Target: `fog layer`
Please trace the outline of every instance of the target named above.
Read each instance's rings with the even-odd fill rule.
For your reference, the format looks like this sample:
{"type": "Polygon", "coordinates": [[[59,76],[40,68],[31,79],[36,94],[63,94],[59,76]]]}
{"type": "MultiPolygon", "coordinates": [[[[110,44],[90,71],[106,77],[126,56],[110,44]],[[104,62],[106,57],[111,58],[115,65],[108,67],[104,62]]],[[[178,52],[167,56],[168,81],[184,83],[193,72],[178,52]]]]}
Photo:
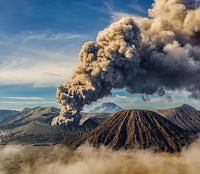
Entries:
{"type": "Polygon", "coordinates": [[[103,146],[99,149],[95,149],[87,144],[79,148],[75,151],[71,151],[67,149],[56,146],[42,147],[36,147],[32,145],[23,146],[9,145],[1,147],[0,154],[2,154],[0,160],[0,174],[15,172],[13,173],[20,173],[45,174],[55,174],[53,173],[61,174],[65,173],[70,174],[118,174],[128,174],[132,173],[143,174],[169,174],[167,173],[176,174],[198,174],[200,170],[200,155],[200,141],[197,141],[190,146],[188,150],[184,149],[181,153],[177,154],[163,153],[153,153],[153,151],[149,151],[139,150],[135,149],[126,151],[125,150],[119,151],[114,151],[103,146]]]}

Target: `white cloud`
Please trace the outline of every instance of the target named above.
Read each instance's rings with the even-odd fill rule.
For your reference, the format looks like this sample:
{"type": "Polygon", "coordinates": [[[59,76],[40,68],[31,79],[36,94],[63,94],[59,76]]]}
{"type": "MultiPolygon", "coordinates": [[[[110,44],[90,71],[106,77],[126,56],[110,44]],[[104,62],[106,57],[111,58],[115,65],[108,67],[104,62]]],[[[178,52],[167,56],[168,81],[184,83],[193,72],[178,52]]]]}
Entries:
{"type": "Polygon", "coordinates": [[[123,99],[129,98],[126,96],[122,96],[116,95],[116,98],[123,99]]]}
{"type": "Polygon", "coordinates": [[[125,89],[112,89],[112,93],[119,92],[125,92],[125,89]]]}
{"type": "Polygon", "coordinates": [[[76,67],[80,63],[79,61],[78,54],[81,48],[82,43],[84,43],[85,36],[77,34],[63,33],[53,34],[47,31],[42,33],[36,33],[30,32],[19,35],[12,37],[1,37],[0,46],[2,50],[0,57],[0,84],[3,85],[28,84],[32,84],[37,87],[56,86],[65,82],[71,79],[71,75],[76,67]]]}
{"type": "Polygon", "coordinates": [[[38,34],[34,34],[30,33],[26,38],[25,42],[26,41],[31,40],[39,40],[48,41],[61,40],[65,40],[77,38],[83,37],[83,35],[76,34],[62,33],[58,34],[48,33],[38,34]]]}
{"type": "Polygon", "coordinates": [[[142,8],[143,7],[135,3],[134,4],[130,4],[129,7],[130,7],[134,10],[144,14],[147,15],[148,13],[148,11],[142,8]]]}
{"type": "Polygon", "coordinates": [[[18,111],[22,111],[23,109],[24,108],[20,109],[16,109],[8,108],[10,109],[0,108],[0,110],[11,110],[18,111]]]}
{"type": "Polygon", "coordinates": [[[0,97],[2,98],[13,99],[26,100],[43,100],[46,98],[38,97],[0,97]]]}
{"type": "Polygon", "coordinates": [[[40,61],[34,62],[34,60],[28,60],[21,62],[13,61],[9,64],[0,68],[0,83],[3,84],[7,85],[20,84],[35,84],[33,85],[37,87],[40,86],[55,86],[65,82],[66,80],[70,80],[70,77],[73,72],[73,70],[76,66],[76,64],[71,64],[63,61],[61,62],[51,61],[47,62],[42,60],[40,61]]]}
{"type": "MultiPolygon", "coordinates": [[[[107,14],[108,12],[111,16],[111,21],[110,21],[111,23],[115,22],[119,20],[123,17],[128,17],[139,16],[139,14],[135,13],[128,13],[121,11],[114,10],[114,3],[111,4],[112,1],[111,0],[109,4],[106,0],[104,3],[106,8],[107,8],[107,14]]],[[[140,10],[142,10],[141,7],[140,10]]]]}
{"type": "Polygon", "coordinates": [[[158,98],[156,98],[150,99],[150,102],[167,102],[168,103],[169,102],[166,98],[160,97],[158,98]]]}
{"type": "Polygon", "coordinates": [[[120,102],[129,103],[129,102],[133,103],[138,100],[140,99],[135,97],[122,96],[116,95],[116,97],[105,97],[101,99],[97,100],[102,103],[107,102],[120,102]]]}
{"type": "Polygon", "coordinates": [[[54,105],[52,104],[56,105],[58,103],[55,101],[28,101],[18,102],[8,101],[4,101],[0,103],[12,104],[19,105],[26,105],[24,104],[31,105],[36,105],[45,104],[49,104],[54,105]]]}
{"type": "Polygon", "coordinates": [[[110,11],[112,21],[111,22],[111,23],[119,20],[123,17],[129,17],[138,16],[138,15],[126,13],[124,12],[116,12],[112,11],[111,13],[110,11]]]}

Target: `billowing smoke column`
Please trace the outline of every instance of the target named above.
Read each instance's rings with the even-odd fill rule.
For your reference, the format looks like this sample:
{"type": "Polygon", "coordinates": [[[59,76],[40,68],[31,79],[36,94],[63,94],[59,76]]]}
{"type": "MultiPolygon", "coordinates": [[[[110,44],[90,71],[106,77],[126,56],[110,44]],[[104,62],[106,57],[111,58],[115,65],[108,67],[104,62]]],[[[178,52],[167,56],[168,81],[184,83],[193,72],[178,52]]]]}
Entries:
{"type": "Polygon", "coordinates": [[[112,24],[107,28],[100,32],[97,38],[97,43],[93,42],[84,43],[79,55],[81,64],[74,71],[71,81],[67,82],[63,85],[59,85],[57,89],[57,98],[59,103],[62,104],[60,115],[52,120],[52,125],[61,124],[75,124],[79,122],[80,116],[80,112],[85,104],[88,105],[97,100],[106,96],[110,95],[113,88],[125,88],[129,93],[136,94],[134,93],[149,95],[156,94],[160,96],[167,95],[166,91],[171,90],[186,90],[191,93],[189,97],[200,99],[200,38],[198,38],[200,29],[200,7],[188,7],[180,0],[155,0],[154,7],[148,11],[151,18],[129,17],[124,18],[112,24]]]}
{"type": "Polygon", "coordinates": [[[132,76],[137,74],[139,66],[140,60],[138,50],[140,47],[141,39],[140,34],[140,30],[132,18],[122,18],[119,22],[113,23],[110,27],[99,33],[97,39],[97,43],[93,42],[89,42],[84,44],[79,54],[81,65],[77,67],[74,71],[71,81],[67,82],[63,85],[58,86],[57,91],[57,96],[58,102],[62,104],[60,116],[53,119],[52,125],[59,124],[67,124],[71,123],[78,122],[80,117],[80,112],[85,104],[89,104],[88,105],[102,97],[110,95],[112,88],[123,88],[128,81],[132,78],[132,76]]]}

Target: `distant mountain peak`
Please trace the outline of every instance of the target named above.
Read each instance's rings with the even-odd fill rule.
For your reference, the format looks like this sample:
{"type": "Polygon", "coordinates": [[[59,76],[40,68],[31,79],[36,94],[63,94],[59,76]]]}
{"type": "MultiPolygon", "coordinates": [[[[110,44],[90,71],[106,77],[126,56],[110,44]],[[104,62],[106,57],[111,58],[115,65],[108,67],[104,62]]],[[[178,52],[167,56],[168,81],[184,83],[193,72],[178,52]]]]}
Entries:
{"type": "Polygon", "coordinates": [[[112,102],[106,102],[104,103],[103,103],[93,109],[88,112],[91,113],[114,113],[122,110],[124,109],[112,102]]]}

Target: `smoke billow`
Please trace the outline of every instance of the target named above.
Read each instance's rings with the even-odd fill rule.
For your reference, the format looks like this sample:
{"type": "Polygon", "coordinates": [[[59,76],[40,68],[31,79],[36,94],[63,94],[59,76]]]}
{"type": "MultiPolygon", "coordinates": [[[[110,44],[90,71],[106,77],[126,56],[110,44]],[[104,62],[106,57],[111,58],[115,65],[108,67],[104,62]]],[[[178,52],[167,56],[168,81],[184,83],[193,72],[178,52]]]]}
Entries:
{"type": "Polygon", "coordinates": [[[107,28],[99,32],[97,39],[97,43],[93,42],[89,42],[84,44],[80,52],[79,57],[81,64],[74,71],[71,81],[67,82],[63,85],[59,85],[57,89],[57,98],[59,103],[62,104],[60,115],[52,120],[52,125],[63,124],[78,123],[80,116],[80,112],[85,104],[88,105],[97,100],[106,96],[110,95],[113,88],[125,88],[128,93],[135,94],[141,94],[146,96],[156,94],[160,96],[164,96],[168,97],[167,90],[187,90],[192,98],[196,99],[200,99],[200,45],[197,37],[200,30],[200,21],[199,16],[200,12],[200,8],[197,4],[187,5],[186,1],[176,0],[155,0],[152,9],[149,9],[149,18],[133,17],[125,17],[118,21],[112,24],[107,28]]]}
{"type": "Polygon", "coordinates": [[[132,18],[123,18],[117,22],[110,25],[110,27],[100,32],[97,38],[97,43],[93,42],[89,42],[84,44],[81,51],[80,50],[79,59],[81,63],[74,71],[71,81],[67,82],[63,85],[59,85],[57,89],[57,96],[58,102],[62,104],[60,116],[53,119],[52,125],[59,124],[68,124],[72,120],[68,120],[73,118],[72,122],[75,122],[79,120],[80,114],[79,114],[85,104],[88,105],[102,97],[110,95],[112,88],[124,88],[124,85],[131,79],[134,74],[136,75],[139,67],[140,59],[138,51],[141,43],[140,30],[132,18]],[[74,118],[73,115],[77,115],[74,118]]]}

